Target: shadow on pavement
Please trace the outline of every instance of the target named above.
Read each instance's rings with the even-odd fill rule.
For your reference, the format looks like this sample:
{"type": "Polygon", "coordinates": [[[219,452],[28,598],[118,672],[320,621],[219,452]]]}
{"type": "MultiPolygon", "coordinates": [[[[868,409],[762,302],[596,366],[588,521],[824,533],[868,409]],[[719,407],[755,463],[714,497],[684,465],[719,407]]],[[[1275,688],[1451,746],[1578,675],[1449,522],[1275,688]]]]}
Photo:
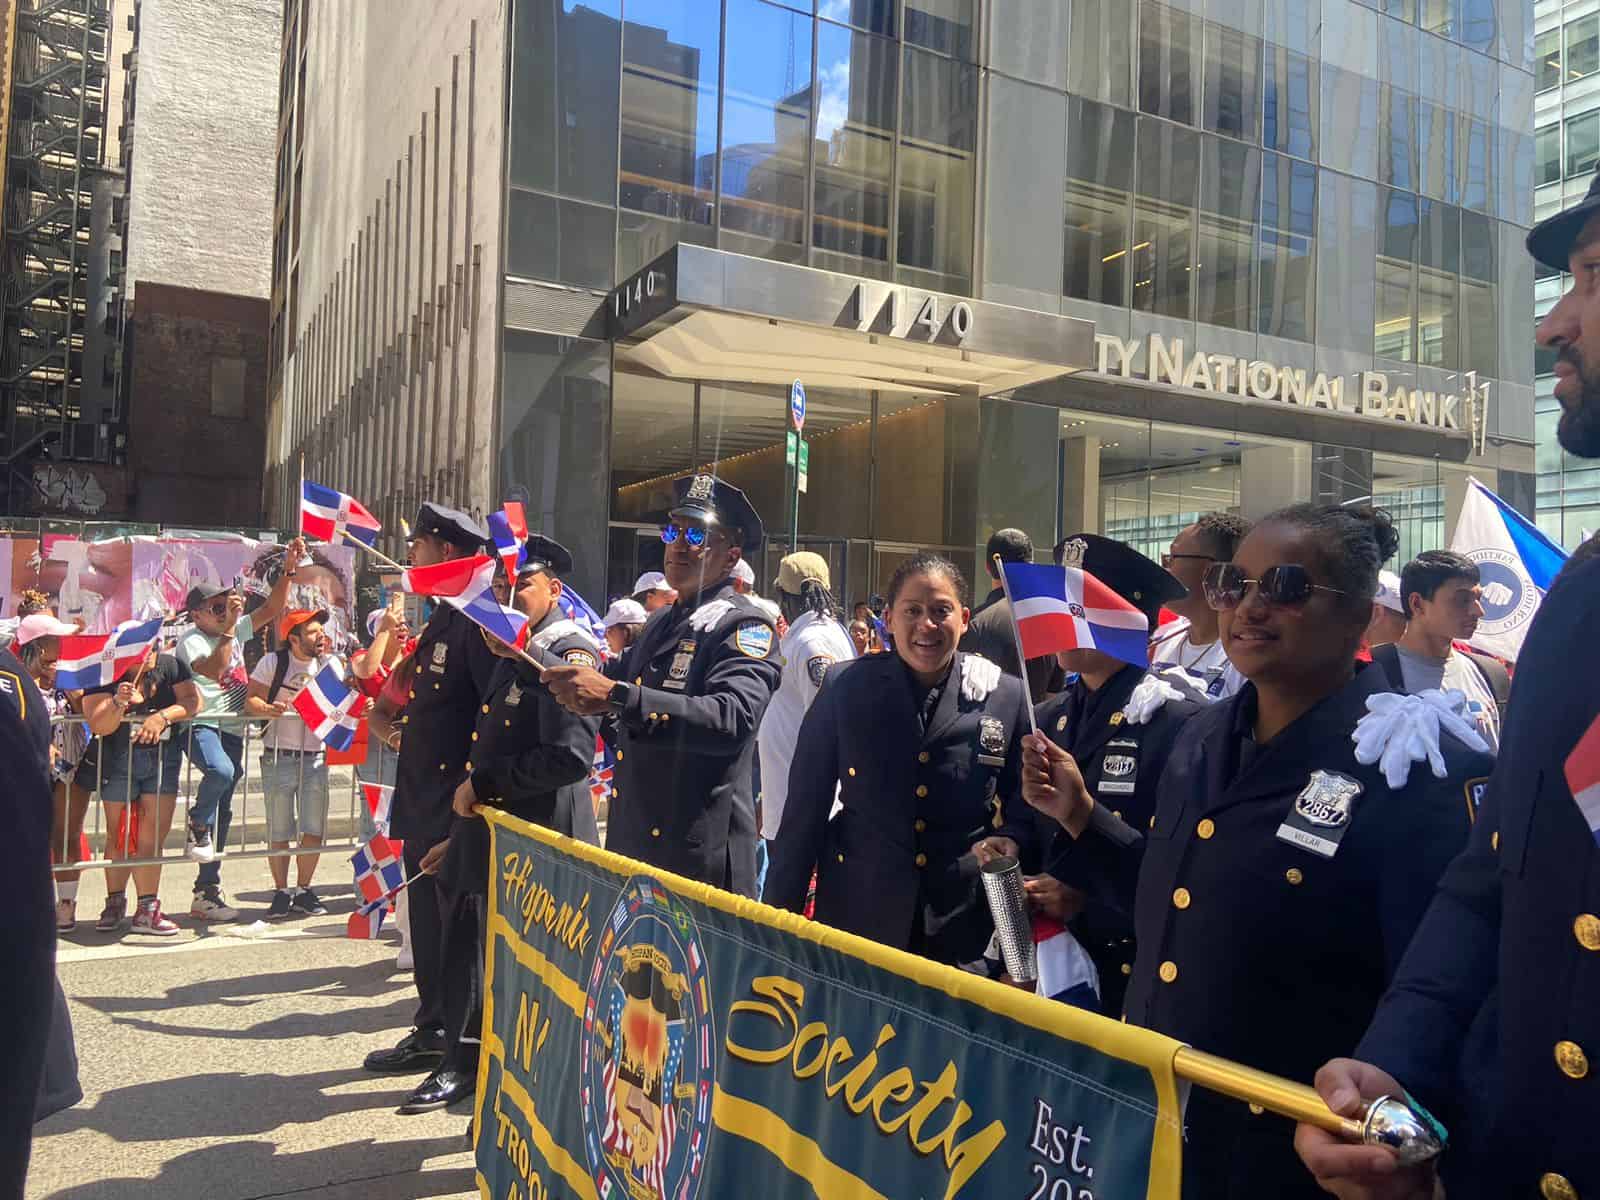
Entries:
{"type": "Polygon", "coordinates": [[[392,959],[386,958],[353,967],[337,965],[278,972],[208,979],[172,986],[161,997],[97,996],[72,995],[74,1001],[108,1014],[169,1011],[175,1008],[215,1006],[238,1008],[247,1007],[261,1000],[278,1000],[287,995],[309,995],[338,998],[377,998],[394,993],[415,994],[411,974],[396,972],[392,959]]]}
{"type": "Polygon", "coordinates": [[[174,1200],[179,1197],[212,1200],[263,1200],[267,1197],[332,1192],[352,1198],[368,1196],[388,1200],[419,1200],[468,1192],[475,1188],[471,1166],[423,1173],[419,1170],[426,1159],[453,1154],[466,1148],[462,1138],[444,1137],[408,1142],[380,1143],[369,1139],[298,1153],[276,1153],[272,1143],[260,1141],[230,1142],[193,1151],[166,1162],[155,1179],[109,1178],[52,1192],[44,1200],[174,1200]],[[282,1180],[287,1186],[280,1190],[265,1190],[269,1180],[282,1180]]]}

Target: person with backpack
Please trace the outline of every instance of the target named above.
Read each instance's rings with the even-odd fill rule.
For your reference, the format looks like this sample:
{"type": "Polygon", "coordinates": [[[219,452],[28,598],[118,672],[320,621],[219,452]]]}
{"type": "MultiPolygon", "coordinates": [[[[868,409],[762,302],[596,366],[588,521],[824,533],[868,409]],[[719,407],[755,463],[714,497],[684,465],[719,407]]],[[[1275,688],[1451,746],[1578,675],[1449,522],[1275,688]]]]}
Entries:
{"type": "Polygon", "coordinates": [[[321,915],[326,911],[311,886],[325,832],[328,807],[327,769],[323,744],[291,705],[296,695],[330,662],[343,675],[344,665],[330,653],[323,625],[328,613],[294,610],[284,614],[277,627],[282,649],[262,656],[251,676],[244,713],[270,721],[263,738],[261,777],[271,849],[286,850],[298,832],[297,885],[291,893],[288,886],[288,855],[269,858],[275,891],[267,916],[278,919],[292,914],[321,915]]]}
{"type": "Polygon", "coordinates": [[[1484,613],[1479,567],[1463,555],[1446,549],[1422,552],[1402,569],[1399,586],[1408,617],[1405,631],[1395,643],[1372,647],[1373,663],[1383,670],[1392,690],[1406,694],[1441,688],[1465,694],[1469,715],[1481,736],[1496,750],[1511,684],[1508,670],[1493,657],[1460,647],[1473,635],[1484,613]]]}

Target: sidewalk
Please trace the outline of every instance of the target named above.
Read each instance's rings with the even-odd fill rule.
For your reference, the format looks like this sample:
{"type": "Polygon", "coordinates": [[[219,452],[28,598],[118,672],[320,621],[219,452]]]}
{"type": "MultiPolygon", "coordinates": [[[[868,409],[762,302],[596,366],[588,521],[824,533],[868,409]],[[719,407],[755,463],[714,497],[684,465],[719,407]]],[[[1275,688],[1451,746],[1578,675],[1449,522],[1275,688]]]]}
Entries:
{"type": "Polygon", "coordinates": [[[344,938],[345,921],[354,906],[347,852],[325,856],[317,878],[329,915],[251,927],[270,901],[271,886],[265,859],[224,864],[224,883],[242,916],[236,925],[194,930],[186,915],[194,864],[166,869],[162,895],[185,932],[169,940],[100,934],[91,928],[104,899],[103,872],[84,872],[77,930],[60,943],[57,968],[72,1009],[85,1100],[37,1127],[28,1200],[254,1200],[290,1196],[307,1200],[462,1200],[477,1196],[465,1135],[469,1109],[402,1118],[393,1110],[421,1076],[377,1076],[360,1069],[366,1052],[391,1044],[407,1029],[416,1001],[410,973],[393,970],[398,937],[387,929],[379,942],[356,942],[344,938]]]}

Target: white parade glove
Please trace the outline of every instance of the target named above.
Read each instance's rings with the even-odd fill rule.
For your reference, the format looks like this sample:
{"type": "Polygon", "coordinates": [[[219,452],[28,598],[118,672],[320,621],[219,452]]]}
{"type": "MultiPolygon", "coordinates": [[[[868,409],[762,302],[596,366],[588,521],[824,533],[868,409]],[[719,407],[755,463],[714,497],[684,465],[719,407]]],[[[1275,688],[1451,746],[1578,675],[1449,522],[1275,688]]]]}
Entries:
{"type": "Polygon", "coordinates": [[[704,632],[718,624],[735,607],[731,601],[721,599],[706,603],[695,610],[690,616],[689,623],[694,630],[704,632]]]}
{"type": "Polygon", "coordinates": [[[999,682],[1002,672],[998,665],[980,655],[970,654],[963,657],[962,664],[961,693],[964,699],[976,702],[985,700],[999,682]]]}
{"type": "Polygon", "coordinates": [[[1441,727],[1473,749],[1487,750],[1487,745],[1457,709],[1464,699],[1459,693],[1448,694],[1433,691],[1412,695],[1382,693],[1367,698],[1368,712],[1361,718],[1352,734],[1357,761],[1364,765],[1378,764],[1391,790],[1405,787],[1412,763],[1427,760],[1435,778],[1444,778],[1447,772],[1440,746],[1441,727]]]}
{"type": "Polygon", "coordinates": [[[1169,701],[1183,699],[1183,693],[1156,673],[1152,672],[1146,674],[1132,692],[1123,710],[1124,717],[1132,725],[1146,724],[1169,701]]]}

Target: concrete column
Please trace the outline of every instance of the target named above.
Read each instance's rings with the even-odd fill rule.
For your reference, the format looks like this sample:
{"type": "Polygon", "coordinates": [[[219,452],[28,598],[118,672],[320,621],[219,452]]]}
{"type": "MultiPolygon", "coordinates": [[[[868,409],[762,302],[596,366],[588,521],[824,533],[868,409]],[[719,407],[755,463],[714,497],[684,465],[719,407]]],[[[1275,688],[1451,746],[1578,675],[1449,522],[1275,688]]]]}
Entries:
{"type": "Polygon", "coordinates": [[[1099,532],[1104,528],[1100,492],[1100,439],[1092,434],[1064,439],[1063,495],[1061,525],[1062,534],[1081,532],[1099,532]]]}
{"type": "Polygon", "coordinates": [[[1247,447],[1242,451],[1239,489],[1241,514],[1248,520],[1255,521],[1283,507],[1310,499],[1313,491],[1312,447],[1306,443],[1284,446],[1247,447]]]}
{"type": "MultiPolygon", "coordinates": [[[[1442,472],[1444,504],[1444,518],[1440,541],[1440,548],[1447,548],[1456,528],[1469,486],[1469,475],[1467,471],[1451,469],[1442,472]]],[[[1492,492],[1497,488],[1496,471],[1483,471],[1481,480],[1492,492]]]]}

